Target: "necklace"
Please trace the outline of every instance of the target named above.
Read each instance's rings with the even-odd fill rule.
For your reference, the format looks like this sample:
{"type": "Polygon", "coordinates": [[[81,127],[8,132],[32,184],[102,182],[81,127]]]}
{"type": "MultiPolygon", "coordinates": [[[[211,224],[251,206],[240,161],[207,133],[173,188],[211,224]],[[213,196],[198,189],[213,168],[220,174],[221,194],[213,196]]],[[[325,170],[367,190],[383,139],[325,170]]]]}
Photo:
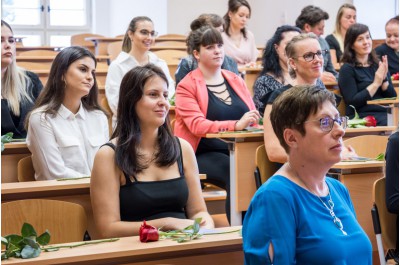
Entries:
{"type": "Polygon", "coordinates": [[[332,218],[333,218],[333,222],[336,226],[343,234],[344,235],[348,235],[346,231],[344,231],[344,228],[340,218],[337,217],[334,211],[334,203],[331,196],[329,186],[326,184],[327,185],[329,198],[328,202],[329,206],[315,193],[311,190],[299,176],[296,171],[292,168],[289,162],[288,163],[289,168],[293,171],[295,175],[303,184],[307,189],[309,191],[317,197],[322,203],[329,212],[332,218]]]}

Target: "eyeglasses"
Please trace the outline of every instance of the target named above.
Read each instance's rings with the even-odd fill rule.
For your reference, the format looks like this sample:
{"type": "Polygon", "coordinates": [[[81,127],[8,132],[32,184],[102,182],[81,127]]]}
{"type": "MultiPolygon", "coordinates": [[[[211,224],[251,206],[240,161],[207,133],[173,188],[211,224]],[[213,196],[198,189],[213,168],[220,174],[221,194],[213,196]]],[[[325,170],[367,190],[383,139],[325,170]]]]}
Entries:
{"type": "Polygon", "coordinates": [[[319,121],[321,130],[324,132],[329,132],[332,130],[334,123],[335,122],[336,122],[344,129],[346,129],[348,124],[348,119],[349,118],[346,116],[334,118],[329,117],[325,117],[317,120],[309,120],[304,122],[319,121]]]}
{"type": "Polygon", "coordinates": [[[149,36],[149,33],[151,37],[156,37],[158,36],[158,32],[154,31],[150,31],[143,29],[139,31],[140,34],[145,37],[149,36]]]}
{"type": "Polygon", "coordinates": [[[315,55],[317,55],[318,58],[321,59],[326,55],[328,51],[326,50],[320,50],[315,53],[311,52],[308,52],[301,56],[299,56],[296,58],[303,57],[306,62],[310,62],[314,60],[315,59],[315,55]]]}

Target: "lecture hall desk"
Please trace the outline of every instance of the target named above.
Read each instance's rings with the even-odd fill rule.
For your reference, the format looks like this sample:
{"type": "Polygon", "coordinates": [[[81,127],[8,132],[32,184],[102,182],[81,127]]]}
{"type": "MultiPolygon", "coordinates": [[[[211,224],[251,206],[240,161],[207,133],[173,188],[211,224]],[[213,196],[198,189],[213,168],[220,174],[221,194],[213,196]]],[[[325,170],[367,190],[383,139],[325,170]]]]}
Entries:
{"type": "MultiPolygon", "coordinates": [[[[214,235],[206,235],[199,239],[183,243],[178,243],[172,240],[164,240],[155,242],[141,243],[138,236],[120,238],[118,241],[82,246],[70,249],[63,249],[53,252],[42,252],[39,257],[31,259],[19,259],[13,258],[2,261],[2,264],[30,264],[34,265],[55,264],[74,264],[78,265],[83,264],[135,264],[148,265],[163,264],[186,265],[200,265],[204,264],[213,265],[229,264],[236,265],[243,264],[244,256],[242,250],[242,239],[238,232],[214,235]]],[[[218,228],[217,231],[231,231],[240,229],[241,227],[218,228]]]]}
{"type": "MultiPolygon", "coordinates": [[[[255,163],[255,152],[256,148],[264,143],[263,135],[263,131],[259,131],[255,132],[232,132],[209,134],[206,135],[207,138],[217,138],[227,142],[230,152],[230,169],[231,219],[231,225],[242,225],[242,212],[246,211],[255,192],[256,188],[254,177],[255,163]]],[[[397,129],[395,126],[377,126],[379,127],[363,128],[351,128],[347,129],[344,139],[362,135],[370,134],[388,135],[397,129]]]]}
{"type": "Polygon", "coordinates": [[[367,101],[367,104],[372,105],[378,105],[382,106],[386,108],[388,112],[388,125],[398,126],[399,124],[399,99],[397,98],[395,99],[387,99],[375,100],[367,101]]]}

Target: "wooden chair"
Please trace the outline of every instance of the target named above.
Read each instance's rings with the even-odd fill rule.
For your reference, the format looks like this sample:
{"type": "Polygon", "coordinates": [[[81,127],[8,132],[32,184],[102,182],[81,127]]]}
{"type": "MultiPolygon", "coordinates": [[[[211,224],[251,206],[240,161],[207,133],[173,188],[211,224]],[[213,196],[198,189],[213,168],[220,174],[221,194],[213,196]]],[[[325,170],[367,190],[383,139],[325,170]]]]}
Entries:
{"type": "Polygon", "coordinates": [[[86,41],[85,38],[90,37],[104,37],[103,35],[97,34],[87,33],[83,33],[81,34],[76,34],[71,36],[71,46],[82,46],[86,48],[92,52],[94,55],[95,53],[95,46],[93,42],[91,41],[86,41]]]}
{"type": "Polygon", "coordinates": [[[110,60],[113,61],[119,54],[122,50],[122,45],[123,41],[115,41],[117,42],[112,42],[108,44],[107,51],[108,55],[110,56],[110,60]]]}
{"type": "Polygon", "coordinates": [[[29,56],[50,56],[57,57],[55,56],[59,53],[58,51],[46,50],[30,50],[28,51],[22,51],[18,53],[17,60],[18,58],[18,57],[29,56]]]}
{"type": "Polygon", "coordinates": [[[20,67],[30,71],[35,70],[45,70],[50,71],[51,66],[52,62],[36,62],[22,61],[18,61],[17,64],[20,67]]]}
{"type": "Polygon", "coordinates": [[[18,181],[20,182],[35,181],[35,173],[31,157],[30,155],[19,160],[17,166],[17,171],[18,181]]]}
{"type": "Polygon", "coordinates": [[[256,168],[254,173],[255,177],[256,187],[257,189],[273,175],[278,169],[278,167],[276,163],[271,162],[268,158],[267,153],[266,155],[265,145],[263,144],[256,149],[256,156],[255,158],[256,168]]]}
{"type": "Polygon", "coordinates": [[[388,140],[388,136],[370,135],[361,135],[363,136],[359,136],[351,138],[350,138],[344,141],[344,145],[347,146],[349,145],[353,147],[358,155],[363,157],[374,158],[381,153],[385,154],[388,140]]]}
{"type": "Polygon", "coordinates": [[[181,59],[186,57],[187,55],[186,51],[180,50],[172,50],[166,49],[168,50],[162,50],[154,51],[153,53],[155,54],[161,59],[165,60],[167,64],[169,69],[170,75],[174,80],[175,77],[175,73],[177,69],[177,67],[181,59]]]}
{"type": "Polygon", "coordinates": [[[163,34],[165,35],[161,35],[156,38],[156,43],[157,41],[170,40],[176,40],[185,42],[187,37],[187,36],[180,34],[163,34]]]}
{"type": "MultiPolygon", "coordinates": [[[[156,41],[154,45],[157,46],[179,46],[186,47],[186,43],[182,41],[156,41]]],[[[185,49],[186,51],[186,48],[185,49]]]]}
{"type": "Polygon", "coordinates": [[[109,115],[108,118],[109,134],[111,138],[111,136],[113,131],[112,124],[112,116],[113,114],[111,109],[108,103],[108,101],[106,97],[105,97],[101,100],[100,105],[109,115]]]}
{"type": "Polygon", "coordinates": [[[50,232],[51,236],[50,244],[63,243],[82,241],[86,230],[87,230],[87,219],[85,211],[81,205],[69,202],[53,200],[33,199],[28,199],[26,200],[19,200],[10,202],[2,203],[1,212],[1,230],[2,236],[10,234],[21,234],[21,228],[24,222],[31,224],[35,229],[38,235],[42,234],[46,229],[50,232]]]}
{"type": "Polygon", "coordinates": [[[386,204],[385,194],[386,194],[385,188],[386,180],[384,176],[383,178],[376,180],[373,186],[373,207],[371,211],[373,223],[377,241],[380,263],[382,265],[386,264],[384,249],[383,244],[386,250],[396,248],[396,235],[398,234],[397,227],[397,215],[388,212],[386,204]]]}
{"type": "Polygon", "coordinates": [[[333,92],[333,93],[339,95],[341,98],[341,100],[338,106],[337,107],[338,110],[341,116],[346,116],[346,105],[342,96],[339,89],[330,90],[333,92]]]}

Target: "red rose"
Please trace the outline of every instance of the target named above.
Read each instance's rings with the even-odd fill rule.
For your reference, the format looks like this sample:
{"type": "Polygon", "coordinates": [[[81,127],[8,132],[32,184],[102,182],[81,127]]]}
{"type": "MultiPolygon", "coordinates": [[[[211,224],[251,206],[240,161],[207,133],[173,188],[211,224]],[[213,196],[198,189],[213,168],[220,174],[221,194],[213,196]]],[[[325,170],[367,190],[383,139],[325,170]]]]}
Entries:
{"type": "Polygon", "coordinates": [[[157,228],[153,226],[149,225],[146,224],[146,221],[144,221],[140,228],[139,234],[140,236],[140,240],[141,242],[145,242],[158,241],[159,239],[159,234],[157,228]]]}
{"type": "Polygon", "coordinates": [[[366,122],[365,126],[370,127],[376,127],[377,123],[377,122],[374,116],[367,116],[363,118],[366,122]]]}

